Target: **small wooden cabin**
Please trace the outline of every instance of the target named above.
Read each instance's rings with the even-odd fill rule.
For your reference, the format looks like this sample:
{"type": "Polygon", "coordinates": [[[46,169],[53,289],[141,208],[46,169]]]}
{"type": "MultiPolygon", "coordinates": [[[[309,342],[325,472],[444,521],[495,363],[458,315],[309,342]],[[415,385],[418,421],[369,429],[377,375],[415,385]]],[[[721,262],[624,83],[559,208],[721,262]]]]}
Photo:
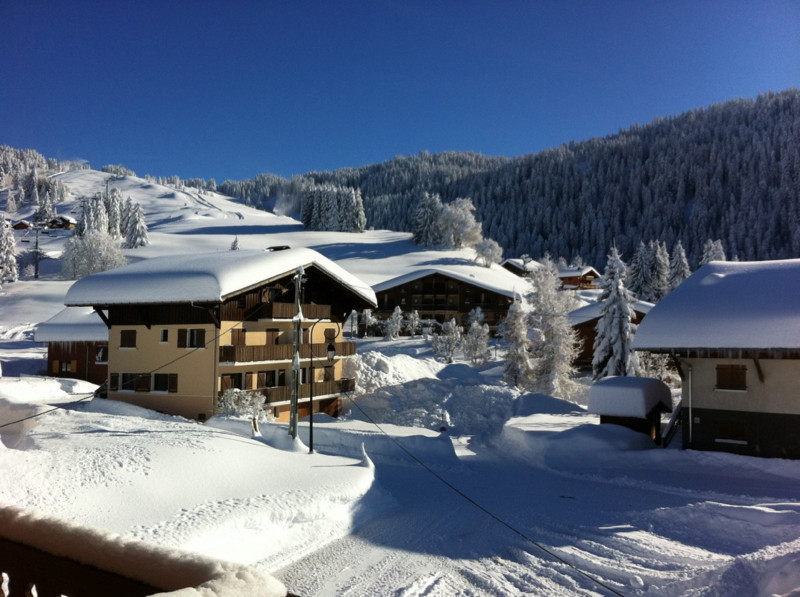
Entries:
{"type": "Polygon", "coordinates": [[[34,341],[47,343],[47,375],[51,376],[85,380],[98,385],[105,383],[108,372],[108,329],[103,321],[93,308],[66,308],[47,321],[38,325],[34,333],[34,341]]]}

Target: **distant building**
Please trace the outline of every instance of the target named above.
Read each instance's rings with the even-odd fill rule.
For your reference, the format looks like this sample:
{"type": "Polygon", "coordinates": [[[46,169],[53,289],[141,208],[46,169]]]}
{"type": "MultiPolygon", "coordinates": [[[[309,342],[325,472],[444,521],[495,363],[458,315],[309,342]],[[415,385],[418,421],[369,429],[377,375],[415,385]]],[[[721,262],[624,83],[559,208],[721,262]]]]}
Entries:
{"type": "MultiPolygon", "coordinates": [[[[596,269],[590,266],[584,266],[580,267],[558,268],[558,275],[563,289],[592,289],[597,288],[597,280],[602,277],[596,269]]],[[[526,260],[510,258],[503,261],[500,266],[521,277],[530,277],[533,272],[542,267],[542,264],[533,260],[526,260]]]]}
{"type": "Polygon", "coordinates": [[[85,380],[100,385],[106,382],[108,370],[108,329],[99,315],[91,307],[65,308],[53,317],[37,326],[34,333],[34,341],[47,343],[47,374],[52,376],[85,380]]]}
{"type": "MultiPolygon", "coordinates": [[[[583,369],[591,369],[594,355],[594,345],[596,338],[596,327],[601,315],[602,303],[593,302],[569,313],[568,318],[569,323],[577,332],[581,345],[581,349],[574,363],[576,367],[583,369]]],[[[637,300],[633,305],[635,316],[633,323],[638,325],[654,305],[651,303],[637,300]]]]}
{"type": "Polygon", "coordinates": [[[311,410],[337,414],[342,392],[354,390],[354,380],[343,378],[342,357],[355,354],[355,343],[342,341],[342,323],[353,309],[375,308],[375,296],[371,288],[322,255],[310,249],[289,249],[277,251],[233,251],[154,258],[80,279],[69,289],[65,301],[68,306],[92,306],[108,327],[108,397],[164,412],[203,420],[215,414],[218,396],[230,387],[261,392],[265,398],[265,405],[277,418],[288,418],[294,352],[293,331],[295,292],[294,277],[301,266],[304,272],[301,301],[301,322],[299,415],[304,416],[311,410]],[[334,348],[333,359],[328,357],[328,348],[334,348]]]}
{"type": "Polygon", "coordinates": [[[634,339],[633,349],[671,354],[682,377],[681,421],[684,448],[724,451],[760,456],[800,458],[800,297],[800,259],[780,261],[752,262],[712,262],[702,267],[653,307],[641,324],[634,339]]]}
{"type": "Polygon", "coordinates": [[[378,306],[372,314],[379,320],[387,319],[398,305],[405,314],[417,311],[421,319],[441,324],[454,318],[459,325],[466,325],[469,312],[479,306],[492,332],[507,314],[509,306],[520,292],[529,288],[529,283],[517,279],[501,268],[488,268],[472,265],[431,267],[417,269],[374,285],[378,306]]]}

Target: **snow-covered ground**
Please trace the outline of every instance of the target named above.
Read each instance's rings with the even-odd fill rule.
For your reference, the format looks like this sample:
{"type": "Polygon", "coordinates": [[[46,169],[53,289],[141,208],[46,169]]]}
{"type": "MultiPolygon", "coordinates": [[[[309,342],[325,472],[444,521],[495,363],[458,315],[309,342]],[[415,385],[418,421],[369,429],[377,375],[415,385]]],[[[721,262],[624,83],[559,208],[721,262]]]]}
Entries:
{"type": "MultiPolygon", "coordinates": [[[[301,422],[301,442],[290,442],[284,426],[266,422],[255,437],[247,420],[217,417],[204,425],[89,396],[92,385],[24,376],[44,370],[44,348],[32,342],[32,326],[57,313],[69,283],[55,280],[56,260],[42,268],[42,279],[6,284],[0,292],[1,425],[14,420],[14,412],[47,412],[20,425],[0,427],[0,500],[134,539],[250,565],[279,579],[293,592],[305,595],[787,595],[800,593],[800,462],[679,450],[679,436],[668,449],[655,448],[647,437],[612,425],[602,425],[583,406],[543,395],[521,394],[501,383],[502,352],[478,370],[459,360],[449,366],[435,360],[424,338],[358,340],[358,354],[348,365],[359,378],[359,389],[340,420],[314,419],[314,454],[308,454],[308,421],[301,422]]],[[[353,235],[304,231],[294,220],[257,212],[218,196],[182,192],[126,178],[123,192],[144,203],[153,246],[127,253],[133,258],[202,250],[226,250],[236,234],[243,249],[285,244],[314,247],[365,278],[423,259],[404,234],[381,231],[353,235]]],[[[63,175],[75,193],[92,194],[105,175],[90,173],[63,175]]],[[[55,257],[63,240],[51,235],[43,244],[55,257]]]]}

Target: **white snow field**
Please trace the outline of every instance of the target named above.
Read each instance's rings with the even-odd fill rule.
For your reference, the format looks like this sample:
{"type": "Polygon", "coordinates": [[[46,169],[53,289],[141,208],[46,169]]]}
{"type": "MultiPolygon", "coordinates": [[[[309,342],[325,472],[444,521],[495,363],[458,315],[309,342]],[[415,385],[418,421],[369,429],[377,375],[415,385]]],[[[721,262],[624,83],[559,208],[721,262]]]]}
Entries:
{"type": "MultiPolygon", "coordinates": [[[[44,368],[44,347],[33,342],[33,327],[60,311],[70,282],[57,280],[57,256],[66,236],[49,235],[41,242],[53,259],[43,263],[41,279],[5,284],[0,292],[0,426],[39,411],[41,416],[0,428],[0,501],[132,539],[252,566],[298,594],[366,596],[535,595],[763,596],[800,594],[800,462],[681,450],[678,436],[667,449],[656,448],[646,436],[612,425],[602,425],[583,406],[548,396],[520,393],[502,383],[502,348],[482,368],[438,362],[423,338],[358,339],[358,354],[348,364],[360,384],[341,419],[314,418],[314,455],[306,450],[308,421],[301,421],[301,441],[291,442],[284,425],[265,423],[254,438],[248,420],[221,416],[201,424],[102,399],[90,399],[91,384],[36,377],[44,368]]],[[[470,252],[425,252],[412,245],[408,234],[380,231],[357,234],[305,232],[295,220],[259,212],[219,196],[171,189],[130,177],[112,182],[144,205],[152,246],[125,252],[133,260],[169,254],[227,250],[236,234],[243,249],[285,244],[314,248],[372,285],[428,261],[471,260],[470,252]]],[[[86,171],[60,174],[75,196],[101,190],[108,175],[86,171]]]]}

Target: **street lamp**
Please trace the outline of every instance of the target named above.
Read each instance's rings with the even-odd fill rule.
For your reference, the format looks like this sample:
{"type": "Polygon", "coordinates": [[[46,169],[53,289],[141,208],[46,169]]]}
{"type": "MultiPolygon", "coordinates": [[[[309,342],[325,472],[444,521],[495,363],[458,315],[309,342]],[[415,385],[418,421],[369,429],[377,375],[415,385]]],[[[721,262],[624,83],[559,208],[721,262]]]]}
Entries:
{"type": "MultiPolygon", "coordinates": [[[[309,391],[309,454],[314,453],[313,444],[313,408],[314,386],[315,380],[313,366],[314,352],[313,333],[315,326],[324,319],[320,318],[311,325],[309,333],[310,349],[310,355],[309,378],[310,378],[309,391]]],[[[327,350],[327,360],[332,362],[335,357],[336,351],[334,341],[341,331],[341,327],[337,325],[337,332],[333,339],[328,343],[327,350]]]]}

